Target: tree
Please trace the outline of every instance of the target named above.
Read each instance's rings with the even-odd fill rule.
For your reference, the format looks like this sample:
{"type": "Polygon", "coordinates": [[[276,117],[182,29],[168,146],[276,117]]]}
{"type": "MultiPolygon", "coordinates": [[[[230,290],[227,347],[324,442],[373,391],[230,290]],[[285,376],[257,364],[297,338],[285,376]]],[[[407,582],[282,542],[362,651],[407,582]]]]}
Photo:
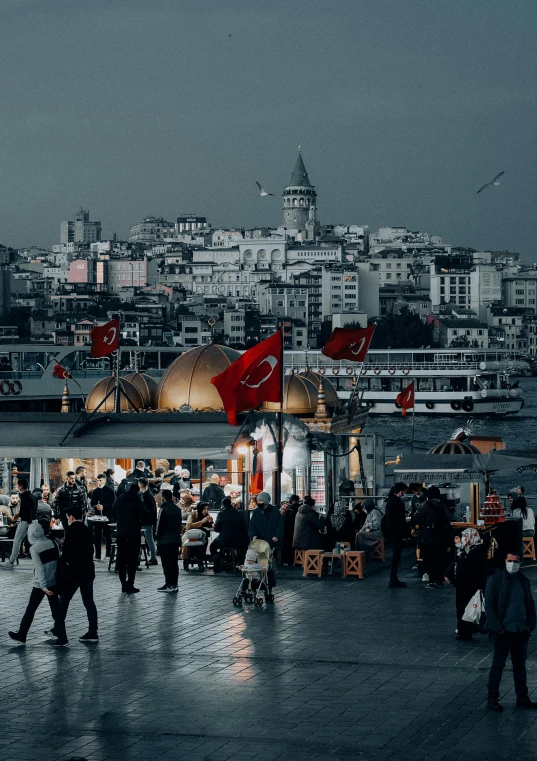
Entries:
{"type": "Polygon", "coordinates": [[[432,327],[424,324],[418,314],[411,311],[407,305],[403,305],[398,313],[385,316],[377,321],[371,347],[373,349],[391,349],[405,348],[412,349],[428,347],[432,344],[432,327]]]}
{"type": "Polygon", "coordinates": [[[475,338],[471,343],[467,335],[461,335],[453,339],[450,344],[450,348],[479,348],[479,343],[475,338]]]}

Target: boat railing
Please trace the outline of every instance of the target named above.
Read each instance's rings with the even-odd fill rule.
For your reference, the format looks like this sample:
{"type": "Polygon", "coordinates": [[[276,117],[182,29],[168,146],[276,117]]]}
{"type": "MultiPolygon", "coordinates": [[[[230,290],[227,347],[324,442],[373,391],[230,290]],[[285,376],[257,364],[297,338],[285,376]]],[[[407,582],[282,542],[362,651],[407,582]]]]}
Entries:
{"type": "MultiPolygon", "coordinates": [[[[393,362],[368,362],[363,365],[362,374],[366,374],[378,369],[382,371],[398,370],[407,374],[414,372],[421,372],[429,370],[438,371],[447,371],[451,372],[455,371],[466,370],[480,371],[479,363],[475,362],[460,362],[456,361],[444,363],[404,363],[395,361],[393,362]]],[[[301,371],[307,367],[315,372],[319,368],[327,369],[332,367],[337,369],[350,367],[360,371],[362,367],[361,363],[355,363],[344,360],[332,360],[328,358],[323,358],[323,361],[316,361],[316,357],[313,361],[294,363],[285,358],[285,365],[286,369],[297,369],[301,371]]]]}

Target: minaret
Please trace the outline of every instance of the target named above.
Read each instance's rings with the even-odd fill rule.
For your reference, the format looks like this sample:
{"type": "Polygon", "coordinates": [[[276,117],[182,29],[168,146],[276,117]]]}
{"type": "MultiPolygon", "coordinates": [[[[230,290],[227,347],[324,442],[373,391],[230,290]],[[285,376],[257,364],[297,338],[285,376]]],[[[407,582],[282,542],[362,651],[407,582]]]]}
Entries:
{"type": "Polygon", "coordinates": [[[68,413],[71,411],[70,406],[70,395],[68,387],[67,381],[66,379],[62,397],[62,401],[61,412],[64,413],[68,413]]]}
{"type": "Polygon", "coordinates": [[[317,195],[314,187],[310,182],[299,147],[299,152],[289,185],[283,190],[283,224],[284,228],[307,231],[310,238],[315,238],[316,216],[316,201],[317,195]]]}

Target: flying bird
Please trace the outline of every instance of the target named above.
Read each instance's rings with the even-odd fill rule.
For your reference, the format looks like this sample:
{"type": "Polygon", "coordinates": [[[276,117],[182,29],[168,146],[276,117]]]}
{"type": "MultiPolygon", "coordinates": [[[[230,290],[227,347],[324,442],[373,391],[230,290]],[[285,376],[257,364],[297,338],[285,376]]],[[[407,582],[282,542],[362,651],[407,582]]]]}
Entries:
{"type": "Polygon", "coordinates": [[[506,173],[503,171],[498,174],[490,181],[482,186],[477,192],[478,193],[482,192],[484,189],[490,186],[496,186],[500,185],[499,178],[506,173]]]}
{"type": "Polygon", "coordinates": [[[269,193],[266,191],[264,189],[260,184],[260,183],[256,181],[256,184],[259,190],[260,191],[258,195],[262,197],[268,196],[272,196],[274,195],[273,193],[269,193]]]}

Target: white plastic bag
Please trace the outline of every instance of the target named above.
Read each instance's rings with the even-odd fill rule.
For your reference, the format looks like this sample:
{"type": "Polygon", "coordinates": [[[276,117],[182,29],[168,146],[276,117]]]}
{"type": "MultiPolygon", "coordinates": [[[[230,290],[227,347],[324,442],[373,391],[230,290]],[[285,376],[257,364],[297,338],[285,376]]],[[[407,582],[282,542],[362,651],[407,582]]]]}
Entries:
{"type": "Polygon", "coordinates": [[[484,601],[482,592],[479,589],[470,600],[465,609],[462,619],[463,621],[479,625],[483,614],[484,614],[484,601]]]}

